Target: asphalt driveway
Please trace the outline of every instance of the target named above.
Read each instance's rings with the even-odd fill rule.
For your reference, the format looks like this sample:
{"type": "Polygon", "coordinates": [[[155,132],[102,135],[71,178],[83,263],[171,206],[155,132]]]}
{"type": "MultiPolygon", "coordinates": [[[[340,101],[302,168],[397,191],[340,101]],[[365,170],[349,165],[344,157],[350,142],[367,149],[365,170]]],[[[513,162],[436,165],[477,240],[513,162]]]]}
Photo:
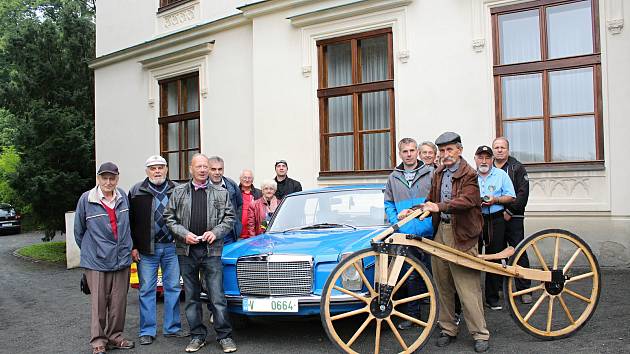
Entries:
{"type": "MultiPolygon", "coordinates": [[[[91,353],[87,341],[89,337],[89,297],[79,292],[80,269],[67,270],[62,266],[33,262],[12,256],[15,250],[25,245],[40,242],[40,233],[0,236],[0,339],[0,353],[91,353]]],[[[508,311],[487,312],[486,317],[491,334],[491,353],[611,353],[630,352],[630,270],[605,270],[602,279],[602,292],[598,309],[590,321],[580,332],[570,338],[549,342],[539,340],[520,330],[510,317],[508,311]]],[[[256,320],[248,328],[233,332],[240,353],[326,353],[336,351],[325,335],[318,318],[296,320],[256,320]]],[[[169,353],[184,352],[188,339],[164,338],[159,335],[154,345],[138,347],[126,353],[169,353]]],[[[128,338],[136,340],[139,320],[137,290],[129,289],[126,331],[128,338]]],[[[445,349],[435,348],[433,338],[422,351],[442,353],[472,352],[472,341],[464,329],[456,342],[445,349]]],[[[221,352],[218,346],[209,338],[210,344],[199,353],[221,352]]],[[[398,349],[393,342],[381,349],[383,353],[393,352],[398,349]]]]}

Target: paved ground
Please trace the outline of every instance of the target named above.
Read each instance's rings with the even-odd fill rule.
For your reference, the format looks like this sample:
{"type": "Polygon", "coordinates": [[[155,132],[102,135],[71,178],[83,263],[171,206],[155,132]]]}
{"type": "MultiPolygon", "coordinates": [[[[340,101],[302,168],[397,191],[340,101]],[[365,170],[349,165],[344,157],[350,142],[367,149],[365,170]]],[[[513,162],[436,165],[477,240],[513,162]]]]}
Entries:
{"type": "MultiPolygon", "coordinates": [[[[38,242],[41,236],[37,234],[0,236],[0,338],[0,353],[90,353],[87,341],[89,334],[89,297],[79,293],[80,270],[68,270],[60,266],[32,262],[14,257],[12,252],[22,246],[38,242]]],[[[611,353],[630,352],[630,299],[629,295],[630,270],[603,270],[601,299],[596,313],[587,325],[576,335],[562,340],[547,342],[532,337],[519,329],[506,311],[488,312],[486,316],[491,334],[491,353],[611,353]]],[[[246,329],[235,331],[234,336],[239,346],[239,353],[326,353],[334,351],[321,326],[318,318],[288,321],[266,320],[256,321],[246,329]]],[[[160,336],[152,346],[136,348],[125,353],[170,353],[183,352],[188,339],[166,339],[160,336]]],[[[138,328],[138,303],[136,290],[130,289],[126,331],[129,338],[135,339],[138,328]]],[[[433,339],[425,346],[424,351],[442,353],[471,352],[472,340],[463,332],[454,344],[444,349],[435,348],[433,339]]],[[[209,346],[202,349],[199,353],[220,352],[219,347],[211,341],[209,346]]],[[[396,346],[387,344],[382,353],[389,353],[397,350],[396,346]]]]}

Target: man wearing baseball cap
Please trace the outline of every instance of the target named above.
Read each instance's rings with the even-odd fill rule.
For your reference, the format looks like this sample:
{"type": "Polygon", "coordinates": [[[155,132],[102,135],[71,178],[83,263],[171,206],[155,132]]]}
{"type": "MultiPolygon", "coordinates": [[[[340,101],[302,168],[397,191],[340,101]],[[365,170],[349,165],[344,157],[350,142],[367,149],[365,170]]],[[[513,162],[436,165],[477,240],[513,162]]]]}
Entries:
{"type": "Polygon", "coordinates": [[[280,160],[275,163],[276,176],[274,179],[277,184],[277,189],[275,194],[279,201],[287,195],[295,192],[302,191],[302,187],[300,182],[291,178],[287,177],[288,169],[288,163],[284,160],[280,160]]]}
{"type": "Polygon", "coordinates": [[[137,263],[139,279],[139,303],[140,313],[139,342],[142,346],[151,344],[156,337],[157,327],[156,310],[156,290],[158,267],[162,272],[162,284],[164,292],[163,335],[167,337],[185,337],[186,335],[182,330],[179,307],[180,285],[180,272],[174,239],[164,220],[163,214],[175,184],[168,177],[168,169],[166,160],[157,154],[148,158],[145,163],[145,170],[147,177],[133,186],[129,192],[131,229],[133,241],[132,259],[137,263]]]}
{"type": "Polygon", "coordinates": [[[104,354],[107,348],[120,349],[129,349],[134,347],[134,342],[124,338],[123,333],[124,329],[131,260],[132,243],[129,219],[129,206],[127,194],[117,186],[119,179],[119,169],[112,161],[101,164],[97,173],[97,185],[92,189],[82,194],[77,203],[74,224],[75,240],[81,251],[80,266],[85,269],[85,274],[91,294],[91,337],[90,344],[94,354],[104,354]]]}
{"type": "MultiPolygon", "coordinates": [[[[485,246],[485,253],[489,254],[501,252],[507,245],[505,237],[505,222],[503,217],[503,213],[505,209],[504,205],[511,203],[515,197],[515,193],[513,185],[507,173],[501,169],[493,167],[494,158],[492,149],[488,146],[483,145],[478,147],[475,153],[475,162],[477,167],[478,179],[478,183],[482,200],[483,230],[483,237],[479,241],[479,252],[482,252],[482,247],[485,246]]],[[[499,291],[503,281],[503,277],[492,273],[486,273],[485,282],[485,292],[486,306],[493,310],[501,310],[502,307],[499,301],[499,291]]]]}

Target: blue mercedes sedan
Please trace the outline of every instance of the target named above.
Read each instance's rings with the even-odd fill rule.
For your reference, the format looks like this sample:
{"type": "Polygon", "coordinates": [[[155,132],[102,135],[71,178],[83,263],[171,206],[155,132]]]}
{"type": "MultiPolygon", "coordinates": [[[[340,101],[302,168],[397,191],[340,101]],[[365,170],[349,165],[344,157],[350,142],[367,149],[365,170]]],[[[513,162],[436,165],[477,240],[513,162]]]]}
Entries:
{"type": "MultiPolygon", "coordinates": [[[[334,267],[345,257],[359,250],[369,247],[371,238],[387,227],[383,198],[384,185],[355,185],[331,187],[295,193],[285,197],[272,218],[266,233],[225,246],[223,253],[224,277],[224,286],[230,312],[235,316],[293,315],[298,316],[319,315],[322,289],[334,267]]],[[[334,312],[343,312],[358,308],[364,304],[343,293],[333,293],[334,312]]],[[[365,290],[358,272],[349,271],[341,277],[345,288],[360,291],[365,290]]],[[[368,260],[363,265],[366,276],[372,280],[374,263],[368,260]]]]}

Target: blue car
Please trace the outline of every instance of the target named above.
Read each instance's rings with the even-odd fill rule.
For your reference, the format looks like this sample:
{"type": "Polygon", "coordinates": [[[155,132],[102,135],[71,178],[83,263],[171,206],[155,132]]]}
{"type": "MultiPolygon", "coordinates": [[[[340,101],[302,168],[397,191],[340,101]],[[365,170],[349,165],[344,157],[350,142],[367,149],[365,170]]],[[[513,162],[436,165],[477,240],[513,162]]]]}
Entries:
{"type": "MultiPolygon", "coordinates": [[[[383,196],[384,184],[330,187],[295,193],[284,198],[271,220],[266,233],[225,246],[223,253],[224,277],[224,289],[232,317],[273,315],[288,316],[319,315],[322,290],[333,268],[345,257],[359,250],[369,247],[372,238],[388,226],[384,209],[383,196]]],[[[365,304],[343,293],[334,293],[332,312],[343,312],[355,309],[365,304]]],[[[366,291],[357,272],[351,271],[341,277],[345,288],[366,291]]],[[[374,262],[368,260],[363,265],[365,274],[372,281],[374,262]]]]}

